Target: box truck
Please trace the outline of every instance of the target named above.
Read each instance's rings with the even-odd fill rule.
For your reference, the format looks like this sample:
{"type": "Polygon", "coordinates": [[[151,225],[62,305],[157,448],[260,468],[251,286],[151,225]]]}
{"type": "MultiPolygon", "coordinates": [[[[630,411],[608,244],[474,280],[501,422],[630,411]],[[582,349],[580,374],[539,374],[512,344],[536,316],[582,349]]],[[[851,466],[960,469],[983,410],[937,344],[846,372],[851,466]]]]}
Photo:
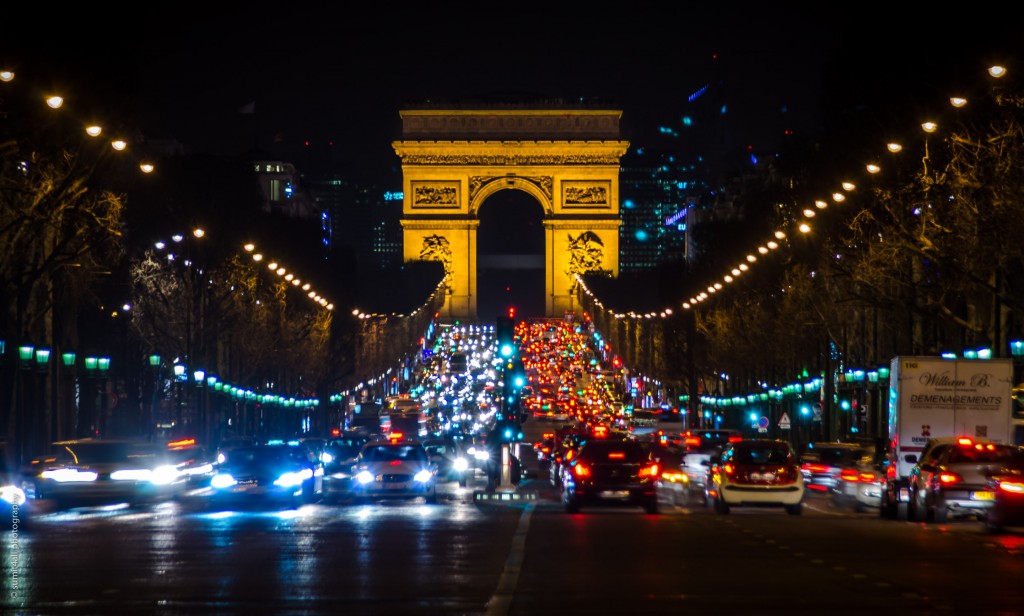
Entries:
{"type": "Polygon", "coordinates": [[[881,515],[888,518],[907,519],[911,499],[908,478],[926,445],[934,439],[960,437],[985,439],[999,443],[1012,443],[1012,421],[1013,364],[1011,359],[949,359],[931,356],[898,356],[891,360],[888,426],[889,449],[885,488],[882,495],[881,515]]]}

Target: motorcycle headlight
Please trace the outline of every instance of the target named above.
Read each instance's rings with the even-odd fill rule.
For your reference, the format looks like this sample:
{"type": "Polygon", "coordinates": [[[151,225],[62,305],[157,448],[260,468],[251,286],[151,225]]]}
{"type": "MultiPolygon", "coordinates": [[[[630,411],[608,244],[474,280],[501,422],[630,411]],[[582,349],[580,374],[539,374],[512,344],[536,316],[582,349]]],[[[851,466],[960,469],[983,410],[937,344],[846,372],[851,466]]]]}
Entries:
{"type": "Polygon", "coordinates": [[[359,483],[364,484],[370,483],[374,481],[374,475],[368,471],[364,470],[356,474],[356,479],[359,483]]]}
{"type": "Polygon", "coordinates": [[[304,481],[313,477],[313,470],[307,468],[300,471],[283,473],[278,479],[274,481],[274,484],[283,487],[292,487],[300,485],[304,481]]]}
{"type": "Polygon", "coordinates": [[[237,484],[237,482],[229,473],[220,473],[212,477],[210,485],[214,488],[221,489],[233,486],[237,484]]]}
{"type": "Polygon", "coordinates": [[[455,459],[453,463],[453,467],[456,471],[460,472],[468,470],[469,464],[467,460],[463,456],[455,459]]]}
{"type": "Polygon", "coordinates": [[[433,477],[433,473],[429,470],[425,470],[418,471],[414,476],[414,480],[421,483],[426,483],[430,481],[433,477]]]}
{"type": "Polygon", "coordinates": [[[21,506],[26,500],[25,492],[19,487],[12,485],[7,485],[0,487],[0,499],[14,506],[21,506]]]}

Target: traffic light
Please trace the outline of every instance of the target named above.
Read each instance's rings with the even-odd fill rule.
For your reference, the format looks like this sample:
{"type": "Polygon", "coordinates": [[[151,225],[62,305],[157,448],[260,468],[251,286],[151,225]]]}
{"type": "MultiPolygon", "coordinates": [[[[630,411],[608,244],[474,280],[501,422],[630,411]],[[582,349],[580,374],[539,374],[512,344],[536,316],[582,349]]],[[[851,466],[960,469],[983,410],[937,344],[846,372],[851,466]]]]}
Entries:
{"type": "Polygon", "coordinates": [[[515,326],[515,308],[510,308],[507,315],[498,316],[496,320],[496,337],[499,355],[504,359],[508,359],[516,355],[517,351],[514,332],[515,326]]]}

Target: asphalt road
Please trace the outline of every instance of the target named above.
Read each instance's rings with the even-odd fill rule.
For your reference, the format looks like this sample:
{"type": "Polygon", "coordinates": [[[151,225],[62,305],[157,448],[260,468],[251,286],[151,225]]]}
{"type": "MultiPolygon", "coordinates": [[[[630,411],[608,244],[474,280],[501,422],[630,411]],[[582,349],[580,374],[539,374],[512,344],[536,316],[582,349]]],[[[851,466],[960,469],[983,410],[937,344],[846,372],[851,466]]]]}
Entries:
{"type": "MultiPolygon", "coordinates": [[[[700,505],[664,506],[660,515],[647,515],[639,509],[591,508],[574,515],[565,514],[543,471],[502,500],[481,500],[482,475],[467,489],[444,483],[440,503],[404,502],[358,505],[330,500],[293,511],[210,512],[190,502],[165,504],[150,509],[100,508],[39,516],[33,529],[3,543],[3,610],[8,613],[43,614],[450,614],[827,614],[1024,613],[1024,534],[988,535],[978,521],[959,521],[941,525],[881,520],[875,514],[833,509],[820,495],[810,496],[802,517],[774,510],[734,508],[730,515],[717,515],[700,505]]],[[[524,460],[533,464],[532,452],[524,450],[524,460]]]]}

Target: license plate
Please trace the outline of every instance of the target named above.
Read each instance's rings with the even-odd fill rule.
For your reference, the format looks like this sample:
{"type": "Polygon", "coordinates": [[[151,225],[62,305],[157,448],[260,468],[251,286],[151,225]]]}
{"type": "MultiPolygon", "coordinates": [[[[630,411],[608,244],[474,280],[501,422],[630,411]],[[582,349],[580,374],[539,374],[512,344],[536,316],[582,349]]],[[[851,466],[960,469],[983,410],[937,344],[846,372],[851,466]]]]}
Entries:
{"type": "Polygon", "coordinates": [[[406,490],[408,487],[406,483],[387,483],[383,486],[389,490],[406,490]]]}
{"type": "Polygon", "coordinates": [[[979,500],[990,501],[995,499],[995,495],[993,492],[981,491],[979,492],[973,492],[971,496],[972,500],[979,500]]]}
{"type": "Polygon", "coordinates": [[[755,481],[772,481],[775,479],[775,475],[772,473],[751,473],[751,479],[755,481]]]}
{"type": "Polygon", "coordinates": [[[628,498],[629,494],[627,490],[608,490],[600,492],[600,496],[603,498],[612,499],[621,499],[628,498]]]}

